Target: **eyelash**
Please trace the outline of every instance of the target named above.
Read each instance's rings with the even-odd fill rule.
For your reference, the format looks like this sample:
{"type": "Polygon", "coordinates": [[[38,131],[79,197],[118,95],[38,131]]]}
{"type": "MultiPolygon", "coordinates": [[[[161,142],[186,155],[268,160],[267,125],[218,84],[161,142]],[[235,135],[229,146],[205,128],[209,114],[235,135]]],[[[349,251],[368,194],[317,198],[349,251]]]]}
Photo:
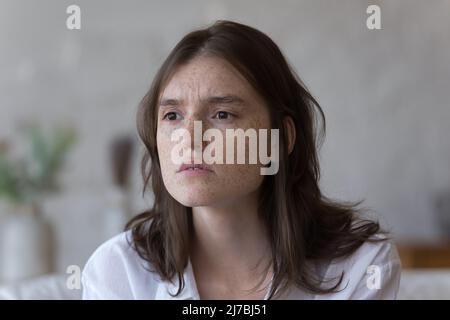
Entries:
{"type": "Polygon", "coordinates": [[[170,112],[166,113],[163,117],[163,120],[167,120],[166,119],[169,121],[173,121],[175,120],[171,120],[167,119],[167,116],[171,114],[174,114],[178,116],[179,114],[175,112],[170,112]]]}
{"type": "MultiPolygon", "coordinates": [[[[216,116],[218,116],[219,113],[223,113],[227,114],[228,117],[234,118],[235,116],[235,115],[229,112],[225,111],[218,111],[214,116],[213,118],[216,118],[216,116]]],[[[220,119],[218,118],[216,119],[223,120],[230,120],[230,118],[224,119],[220,119]]]]}
{"type": "MultiPolygon", "coordinates": [[[[213,117],[214,119],[225,120],[230,120],[230,118],[222,119],[217,118],[217,117],[219,114],[220,113],[225,113],[227,116],[232,118],[236,116],[235,115],[229,112],[225,111],[218,111],[213,117]]],[[[168,112],[163,116],[163,120],[174,121],[178,119],[170,120],[168,119],[168,115],[175,114],[177,116],[179,116],[179,114],[175,112],[168,112]]]]}

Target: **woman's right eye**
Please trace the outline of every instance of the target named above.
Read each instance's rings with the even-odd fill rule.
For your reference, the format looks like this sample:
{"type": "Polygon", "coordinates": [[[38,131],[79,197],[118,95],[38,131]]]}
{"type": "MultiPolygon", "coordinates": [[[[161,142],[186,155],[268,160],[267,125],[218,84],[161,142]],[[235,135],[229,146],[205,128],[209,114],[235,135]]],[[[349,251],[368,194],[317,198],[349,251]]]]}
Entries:
{"type": "Polygon", "coordinates": [[[181,119],[176,117],[180,117],[178,116],[180,115],[175,112],[169,112],[164,115],[163,120],[167,119],[167,120],[171,121],[178,120],[181,119]]]}

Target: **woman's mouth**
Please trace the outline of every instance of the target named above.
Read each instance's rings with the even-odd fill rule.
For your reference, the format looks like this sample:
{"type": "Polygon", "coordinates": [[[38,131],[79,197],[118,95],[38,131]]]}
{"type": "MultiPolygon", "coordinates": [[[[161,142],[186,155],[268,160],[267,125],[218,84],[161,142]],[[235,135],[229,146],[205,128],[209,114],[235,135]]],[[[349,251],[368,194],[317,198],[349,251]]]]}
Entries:
{"type": "Polygon", "coordinates": [[[208,165],[202,164],[182,164],[177,172],[177,173],[181,173],[190,176],[205,175],[213,172],[208,165]]]}

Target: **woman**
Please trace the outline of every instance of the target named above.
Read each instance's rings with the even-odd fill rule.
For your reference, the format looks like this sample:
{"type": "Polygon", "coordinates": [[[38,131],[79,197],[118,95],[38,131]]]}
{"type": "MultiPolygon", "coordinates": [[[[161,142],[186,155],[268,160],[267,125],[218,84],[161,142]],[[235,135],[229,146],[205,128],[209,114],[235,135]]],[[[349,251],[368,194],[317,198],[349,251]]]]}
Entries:
{"type": "MultiPolygon", "coordinates": [[[[319,189],[319,169],[316,135],[316,119],[323,119],[322,137],[325,130],[325,119],[319,104],[306,89],[286,61],[278,47],[268,36],[248,26],[228,21],[219,21],[210,27],[189,33],[174,48],[157,73],[150,89],[142,101],[138,115],[138,132],[146,148],[142,163],[145,191],[150,181],[155,197],[154,207],[130,220],[126,231],[100,246],[87,262],[83,272],[83,298],[91,299],[395,299],[398,288],[400,275],[400,262],[394,245],[390,243],[376,222],[362,218],[359,204],[340,203],[326,198],[319,189]],[[194,137],[197,123],[202,124],[201,133],[210,128],[225,134],[230,129],[254,130],[261,132],[278,129],[279,137],[276,150],[271,150],[271,162],[258,162],[198,164],[197,160],[215,139],[204,139],[193,143],[188,139],[174,139],[175,130],[183,130],[194,137]],[[262,175],[261,168],[273,165],[272,160],[278,166],[275,174],[262,175]],[[185,151],[182,163],[174,160],[174,149],[185,151]]],[[[224,144],[215,149],[214,156],[229,153],[224,144]]],[[[245,148],[250,148],[250,138],[245,141],[245,148]]]]}

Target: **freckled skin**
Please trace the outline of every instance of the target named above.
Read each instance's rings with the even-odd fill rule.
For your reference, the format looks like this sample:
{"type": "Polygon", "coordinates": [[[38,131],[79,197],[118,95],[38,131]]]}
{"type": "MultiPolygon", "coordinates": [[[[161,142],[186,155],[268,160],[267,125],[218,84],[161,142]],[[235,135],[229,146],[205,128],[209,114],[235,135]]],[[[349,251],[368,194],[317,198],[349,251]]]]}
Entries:
{"type": "MultiPolygon", "coordinates": [[[[262,99],[240,73],[225,60],[215,57],[203,55],[195,58],[185,65],[179,67],[162,92],[160,98],[171,99],[178,99],[184,102],[177,107],[160,107],[158,113],[157,144],[163,180],[168,192],[179,202],[187,207],[208,206],[214,206],[227,204],[256,191],[260,187],[264,177],[260,173],[261,164],[249,164],[246,157],[246,164],[228,164],[211,164],[213,173],[200,176],[188,176],[177,172],[179,165],[172,162],[171,155],[172,148],[179,142],[171,142],[171,133],[178,128],[187,128],[191,133],[192,141],[194,137],[194,120],[201,120],[203,132],[210,128],[216,128],[222,131],[224,148],[226,144],[225,129],[229,128],[233,129],[242,128],[244,131],[249,128],[260,129],[270,129],[270,118],[268,108],[262,99]],[[244,105],[235,106],[209,105],[203,102],[208,96],[232,95],[239,96],[245,101],[244,105]],[[212,118],[220,111],[232,112],[237,116],[226,120],[212,118]],[[163,118],[169,111],[178,113],[182,115],[179,120],[173,121],[163,118]]],[[[210,142],[203,142],[203,151],[206,145],[210,142]]]]}

